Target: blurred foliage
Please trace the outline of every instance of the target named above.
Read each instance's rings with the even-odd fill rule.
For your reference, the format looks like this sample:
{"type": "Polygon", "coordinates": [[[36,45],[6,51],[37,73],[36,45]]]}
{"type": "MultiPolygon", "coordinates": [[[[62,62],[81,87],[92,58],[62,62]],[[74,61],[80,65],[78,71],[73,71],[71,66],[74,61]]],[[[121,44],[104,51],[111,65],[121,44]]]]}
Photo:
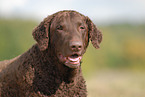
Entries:
{"type": "Polygon", "coordinates": [[[125,23],[123,24],[115,24],[103,26],[99,26],[99,29],[102,31],[103,35],[103,40],[101,44],[100,45],[100,49],[96,50],[91,44],[91,41],[86,53],[85,54],[83,60],[84,61],[83,65],[84,73],[86,73],[90,71],[94,71],[100,69],[108,68],[115,69],[122,69],[141,70],[145,70],[145,24],[129,24],[125,23]]]}
{"type": "Polygon", "coordinates": [[[33,29],[36,25],[37,23],[33,21],[25,20],[14,19],[10,20],[4,20],[0,19],[0,60],[4,60],[12,58],[18,55],[23,53],[25,51],[32,46],[33,43],[34,45],[33,37],[32,39],[32,34],[31,34],[33,29]]]}
{"type": "MultiPolygon", "coordinates": [[[[90,41],[90,43],[86,53],[85,53],[82,66],[83,66],[83,70],[86,74],[86,72],[97,70],[95,69],[109,68],[138,69],[145,69],[145,24],[129,24],[125,23],[123,24],[115,24],[100,26],[99,27],[103,34],[103,40],[101,44],[100,45],[100,49],[96,50],[92,45],[90,41]]],[[[0,19],[0,60],[3,60],[10,59],[23,53],[29,49],[35,42],[33,39],[32,35],[32,31],[39,23],[30,20],[26,20],[12,19],[8,20],[0,19]]]]}

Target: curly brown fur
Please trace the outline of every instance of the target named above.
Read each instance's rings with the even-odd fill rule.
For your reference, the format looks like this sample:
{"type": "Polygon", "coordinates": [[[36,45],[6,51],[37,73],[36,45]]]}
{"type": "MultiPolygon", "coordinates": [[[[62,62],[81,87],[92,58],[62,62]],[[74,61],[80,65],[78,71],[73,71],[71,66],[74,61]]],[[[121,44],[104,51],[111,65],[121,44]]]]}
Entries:
{"type": "MultiPolygon", "coordinates": [[[[94,46],[97,48],[100,43],[102,39],[102,35],[100,31],[96,28],[90,19],[77,12],[73,11],[61,11],[59,12],[54,14],[50,16],[49,16],[40,23],[40,25],[33,30],[33,36],[37,43],[25,53],[9,61],[0,62],[1,69],[0,76],[0,96],[3,97],[85,97],[87,96],[87,92],[84,78],[83,78],[81,69],[81,65],[77,64],[79,66],[73,66],[76,61],[73,61],[74,59],[69,59],[72,61],[69,64],[65,65],[64,61],[65,60],[61,61],[62,58],[59,58],[60,52],[64,55],[65,55],[69,58],[73,56],[69,55],[74,53],[73,58],[84,54],[88,45],[89,39],[90,38],[94,46]],[[78,27],[72,27],[72,25],[68,26],[68,30],[67,31],[69,31],[70,36],[65,34],[65,33],[66,29],[62,29],[61,27],[57,29],[54,29],[58,27],[56,25],[58,21],[58,18],[62,16],[63,24],[65,20],[68,24],[68,22],[63,17],[68,17],[68,19],[73,16],[74,20],[72,21],[77,21],[82,22],[83,26],[83,28],[81,24],[81,30],[76,30],[74,29],[78,27]],[[70,44],[74,43],[75,40],[75,47],[76,45],[75,49],[73,44],[70,49],[70,44]],[[74,34],[70,31],[79,31],[74,34]],[[78,37],[77,35],[81,36],[83,37],[78,37]],[[59,32],[63,32],[64,33],[59,33],[59,32]],[[80,19],[81,17],[81,21],[79,21],[80,19]],[[63,36],[65,35],[65,39],[63,36]],[[58,41],[55,40],[58,39],[58,41]],[[97,35],[95,36],[92,35],[97,35]],[[61,42],[62,44],[59,43],[61,42]]],[[[73,22],[69,22],[70,25],[73,22]]],[[[67,27],[65,23],[65,27],[67,27]]]]}

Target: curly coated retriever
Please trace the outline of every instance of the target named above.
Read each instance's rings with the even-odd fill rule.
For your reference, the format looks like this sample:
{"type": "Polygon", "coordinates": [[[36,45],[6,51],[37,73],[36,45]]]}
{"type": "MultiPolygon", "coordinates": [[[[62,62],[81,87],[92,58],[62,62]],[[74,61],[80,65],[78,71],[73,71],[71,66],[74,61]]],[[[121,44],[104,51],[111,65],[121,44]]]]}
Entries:
{"type": "Polygon", "coordinates": [[[60,11],[56,13],[45,18],[33,31],[33,36],[37,43],[30,48],[27,52],[11,60],[8,60],[0,63],[0,92],[1,97],[87,97],[87,92],[84,78],[83,78],[81,70],[81,61],[82,57],[85,52],[90,40],[95,48],[99,48],[99,44],[101,43],[102,39],[102,34],[88,17],[81,14],[75,11],[70,10],[60,11]]]}

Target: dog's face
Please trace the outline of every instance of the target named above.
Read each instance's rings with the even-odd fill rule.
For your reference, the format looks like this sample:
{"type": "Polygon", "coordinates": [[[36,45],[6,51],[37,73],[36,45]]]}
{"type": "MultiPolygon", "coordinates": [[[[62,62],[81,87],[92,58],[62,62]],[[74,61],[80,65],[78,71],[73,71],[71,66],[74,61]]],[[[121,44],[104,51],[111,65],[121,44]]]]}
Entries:
{"type": "Polygon", "coordinates": [[[63,63],[67,66],[71,68],[75,68],[79,66],[82,58],[83,53],[84,53],[86,48],[88,44],[88,28],[83,16],[79,15],[81,14],[72,13],[64,12],[66,13],[62,13],[56,16],[53,20],[50,27],[50,36],[51,36],[50,40],[50,44],[54,46],[54,49],[56,49],[56,53],[59,60],[59,61],[63,63]]]}
{"type": "Polygon", "coordinates": [[[42,22],[34,31],[33,34],[34,38],[38,43],[39,46],[42,51],[47,49],[49,45],[50,47],[54,49],[55,53],[58,58],[60,62],[71,68],[76,68],[80,66],[80,62],[84,53],[85,53],[87,47],[89,42],[89,40],[90,38],[95,48],[99,48],[99,45],[102,39],[102,35],[101,33],[95,26],[89,18],[84,16],[77,12],[73,11],[62,11],[64,12],[59,12],[52,16],[47,18],[44,21],[46,22],[42,22]]]}

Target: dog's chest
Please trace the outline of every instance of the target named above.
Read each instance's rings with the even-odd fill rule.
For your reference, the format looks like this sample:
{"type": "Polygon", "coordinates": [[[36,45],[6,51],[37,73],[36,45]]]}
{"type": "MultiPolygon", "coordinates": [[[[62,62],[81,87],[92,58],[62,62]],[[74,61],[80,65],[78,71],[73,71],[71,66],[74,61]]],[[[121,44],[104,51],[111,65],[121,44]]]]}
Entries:
{"type": "Polygon", "coordinates": [[[51,94],[45,94],[41,92],[43,91],[37,91],[36,96],[37,97],[37,96],[40,97],[75,97],[73,96],[78,97],[80,96],[78,95],[84,95],[81,97],[86,97],[87,96],[86,91],[86,87],[81,88],[81,85],[79,85],[72,83],[67,84],[64,82],[63,82],[57,87],[59,88],[55,89],[44,91],[51,94]],[[56,91],[51,91],[54,90],[56,91]]]}

